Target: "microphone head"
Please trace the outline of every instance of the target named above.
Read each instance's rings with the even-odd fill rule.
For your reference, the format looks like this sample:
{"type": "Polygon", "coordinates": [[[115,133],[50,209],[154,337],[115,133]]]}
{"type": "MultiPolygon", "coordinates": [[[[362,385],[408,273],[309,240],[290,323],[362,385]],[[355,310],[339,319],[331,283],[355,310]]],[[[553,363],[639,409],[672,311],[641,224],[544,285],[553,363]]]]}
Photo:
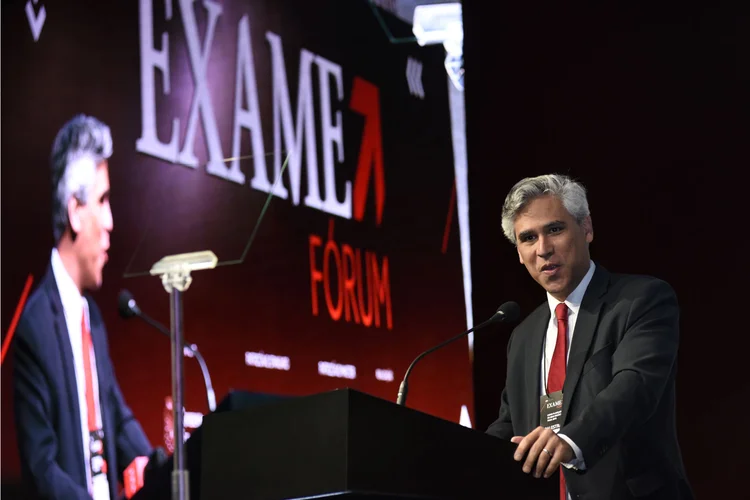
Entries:
{"type": "Polygon", "coordinates": [[[520,317],[520,307],[517,303],[513,301],[509,301],[501,305],[497,310],[493,318],[496,321],[509,322],[513,322],[517,321],[520,317]]]}
{"type": "Polygon", "coordinates": [[[140,315],[140,310],[132,294],[127,290],[124,289],[120,291],[118,298],[118,310],[121,317],[125,319],[140,315]]]}

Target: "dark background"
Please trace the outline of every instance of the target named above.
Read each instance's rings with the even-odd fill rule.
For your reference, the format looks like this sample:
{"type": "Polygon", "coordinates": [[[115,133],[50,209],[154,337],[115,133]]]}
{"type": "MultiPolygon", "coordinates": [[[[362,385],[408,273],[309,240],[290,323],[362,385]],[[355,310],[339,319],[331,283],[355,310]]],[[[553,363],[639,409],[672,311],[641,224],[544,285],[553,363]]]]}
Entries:
{"type": "MultiPolygon", "coordinates": [[[[517,299],[526,315],[545,299],[543,290],[531,279],[501,232],[501,206],[507,191],[524,176],[555,172],[573,175],[588,187],[595,237],[591,246],[592,258],[612,272],[651,274],[669,282],[676,290],[681,306],[681,343],[679,355],[677,428],[689,477],[698,498],[738,498],[743,496],[748,437],[745,422],[749,394],[745,378],[750,331],[743,306],[747,285],[747,167],[750,160],[750,18],[740,5],[642,2],[576,7],[554,3],[524,2],[501,3],[467,0],[464,5],[467,129],[475,320],[484,319],[504,300],[517,299]]],[[[505,377],[506,332],[498,330],[475,338],[475,387],[477,426],[485,429],[496,416],[505,377]]]]}

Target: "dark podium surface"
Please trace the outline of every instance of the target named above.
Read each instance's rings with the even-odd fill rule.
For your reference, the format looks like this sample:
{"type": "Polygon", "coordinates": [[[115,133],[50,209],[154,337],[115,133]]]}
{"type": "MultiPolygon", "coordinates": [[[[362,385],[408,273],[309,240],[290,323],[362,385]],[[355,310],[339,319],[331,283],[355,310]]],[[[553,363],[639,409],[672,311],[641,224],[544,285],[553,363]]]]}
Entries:
{"type": "MultiPolygon", "coordinates": [[[[171,491],[172,479],[171,474],[173,467],[173,459],[171,455],[166,463],[148,474],[145,485],[134,496],[132,500],[172,500],[171,491]]],[[[215,413],[229,412],[271,404],[289,399],[291,397],[269,394],[253,393],[245,391],[231,390],[216,407],[215,413]]],[[[185,444],[186,465],[190,475],[190,500],[200,500],[201,481],[201,454],[203,439],[203,430],[202,426],[193,432],[185,444]]],[[[213,498],[209,495],[204,498],[213,498]]]]}
{"type": "Polygon", "coordinates": [[[556,474],[548,479],[536,479],[522,472],[521,465],[512,458],[515,445],[457,424],[350,389],[343,389],[315,395],[288,399],[234,411],[212,413],[203,420],[200,475],[200,497],[208,499],[293,499],[331,497],[373,499],[419,498],[424,499],[557,499],[559,479],[556,474]]]}

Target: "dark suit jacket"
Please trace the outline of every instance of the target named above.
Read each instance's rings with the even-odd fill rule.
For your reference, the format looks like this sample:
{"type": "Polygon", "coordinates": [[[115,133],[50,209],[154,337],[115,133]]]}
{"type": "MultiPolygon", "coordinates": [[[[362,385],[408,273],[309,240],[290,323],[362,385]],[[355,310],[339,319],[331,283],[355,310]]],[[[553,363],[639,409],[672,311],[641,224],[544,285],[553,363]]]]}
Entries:
{"type": "MultiPolygon", "coordinates": [[[[571,498],[616,500],[637,498],[680,499],[693,498],[687,479],[677,438],[675,420],[675,381],[679,335],[679,308],[675,293],[667,283],[650,277],[611,274],[598,265],[582,301],[571,344],[564,387],[561,433],[567,435],[581,450],[586,466],[585,472],[562,468],[571,498]]],[[[488,433],[504,439],[517,435],[523,436],[539,426],[542,346],[551,314],[546,300],[514,330],[508,345],[508,373],[498,418],[488,429],[488,433]]]]}
{"type": "MultiPolygon", "coordinates": [[[[80,414],[73,356],[60,295],[50,266],[37,289],[31,296],[20,319],[14,341],[14,407],[25,497],[77,499],[90,498],[87,489],[80,414]]],[[[123,470],[135,457],[149,455],[151,447],[145,434],[125,402],[115,376],[109,353],[107,335],[100,312],[91,297],[87,296],[89,307],[92,341],[94,346],[104,435],[104,442],[111,496],[116,499],[118,478],[121,479],[123,470]]]]}

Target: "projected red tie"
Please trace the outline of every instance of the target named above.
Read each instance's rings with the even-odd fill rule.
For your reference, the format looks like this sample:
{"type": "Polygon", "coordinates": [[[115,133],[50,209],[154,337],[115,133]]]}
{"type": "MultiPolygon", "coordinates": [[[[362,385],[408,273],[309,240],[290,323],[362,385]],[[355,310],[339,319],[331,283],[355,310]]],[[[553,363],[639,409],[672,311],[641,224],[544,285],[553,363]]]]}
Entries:
{"type": "MultiPolygon", "coordinates": [[[[85,387],[87,414],[88,429],[90,433],[95,433],[99,431],[97,420],[95,400],[95,394],[93,384],[93,365],[91,357],[93,350],[93,344],[90,331],[86,321],[86,314],[84,309],[82,316],[81,328],[82,332],[82,346],[85,382],[85,387]]],[[[91,450],[92,456],[101,454],[103,450],[101,448],[101,440],[98,440],[91,450]]],[[[101,473],[106,474],[107,470],[106,460],[101,459],[101,473]]],[[[100,470],[92,470],[92,474],[97,474],[100,470]]]]}
{"type": "MultiPolygon", "coordinates": [[[[566,373],[568,334],[568,307],[563,303],[559,303],[555,310],[558,333],[555,348],[551,362],[548,379],[547,389],[549,394],[550,393],[562,390],[564,384],[566,373]]],[[[561,468],[560,473],[560,500],[566,500],[567,496],[564,476],[561,468]]]]}
{"type": "Polygon", "coordinates": [[[82,317],[82,345],[85,380],[85,388],[87,408],[88,424],[88,428],[90,432],[97,431],[97,426],[95,407],[91,357],[91,353],[93,349],[93,345],[90,332],[86,321],[84,309],[82,317]]]}

